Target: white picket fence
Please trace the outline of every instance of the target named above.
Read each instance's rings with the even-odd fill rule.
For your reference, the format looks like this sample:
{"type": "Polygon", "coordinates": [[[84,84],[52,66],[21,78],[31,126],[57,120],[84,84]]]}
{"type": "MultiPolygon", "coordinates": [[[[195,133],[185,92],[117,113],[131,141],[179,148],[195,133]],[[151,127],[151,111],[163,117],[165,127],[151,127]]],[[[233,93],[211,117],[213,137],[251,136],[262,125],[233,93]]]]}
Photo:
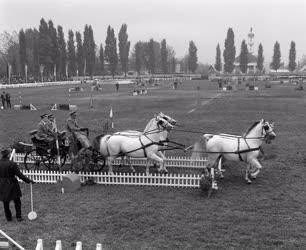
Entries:
{"type": "MultiPolygon", "coordinates": [[[[79,173],[81,183],[87,182],[85,181],[89,180],[93,180],[96,184],[111,185],[128,185],[139,186],[170,187],[180,187],[197,188],[199,187],[200,179],[201,178],[200,174],[169,174],[165,175],[161,174],[153,174],[147,175],[144,173],[117,173],[111,174],[104,172],[98,172],[96,173],[79,173]]],[[[58,171],[32,170],[21,170],[23,174],[38,183],[56,184],[61,178],[61,173],[58,171]]],[[[63,171],[62,175],[68,175],[72,172],[67,171],[63,171]]]]}
{"type": "MultiPolygon", "coordinates": [[[[190,157],[182,156],[168,156],[166,160],[164,162],[166,168],[170,167],[181,168],[197,168],[202,169],[204,166],[207,160],[206,158],[192,159],[190,157]]],[[[145,158],[131,158],[130,161],[133,166],[146,166],[146,164],[148,160],[145,158]]],[[[24,163],[24,158],[25,154],[15,154],[13,158],[13,160],[17,163],[24,163]]],[[[118,165],[117,166],[122,164],[122,158],[118,158],[114,161],[114,165],[118,165]]],[[[123,163],[127,164],[127,160],[125,159],[123,163]]],[[[71,163],[68,159],[67,164],[71,163]]],[[[149,163],[152,164],[152,162],[149,163]]]]}
{"type": "MultiPolygon", "coordinates": [[[[43,240],[38,238],[37,243],[35,250],[43,250],[43,240]]],[[[62,250],[63,248],[62,249],[62,244],[61,240],[58,240],[56,241],[55,250],[62,250]]],[[[82,247],[82,243],[83,242],[79,241],[77,243],[76,241],[76,246],[75,250],[80,250],[84,249],[82,247]]],[[[96,246],[96,250],[102,250],[102,245],[99,243],[97,243],[96,246]]]]}

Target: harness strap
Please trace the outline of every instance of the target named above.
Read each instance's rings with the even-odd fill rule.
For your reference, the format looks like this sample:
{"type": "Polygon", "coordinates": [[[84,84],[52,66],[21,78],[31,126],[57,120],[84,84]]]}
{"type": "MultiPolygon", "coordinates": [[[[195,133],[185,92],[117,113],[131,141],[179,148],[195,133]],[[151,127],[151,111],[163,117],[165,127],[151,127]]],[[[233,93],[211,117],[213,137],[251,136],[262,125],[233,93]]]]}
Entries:
{"type": "Polygon", "coordinates": [[[145,146],[141,140],[141,136],[139,136],[139,140],[141,144],[144,154],[144,157],[147,158],[147,154],[145,149],[147,146],[148,145],[145,146]]]}
{"type": "Polygon", "coordinates": [[[239,158],[240,161],[243,161],[241,154],[240,147],[240,138],[238,138],[238,147],[237,151],[239,158]]]}

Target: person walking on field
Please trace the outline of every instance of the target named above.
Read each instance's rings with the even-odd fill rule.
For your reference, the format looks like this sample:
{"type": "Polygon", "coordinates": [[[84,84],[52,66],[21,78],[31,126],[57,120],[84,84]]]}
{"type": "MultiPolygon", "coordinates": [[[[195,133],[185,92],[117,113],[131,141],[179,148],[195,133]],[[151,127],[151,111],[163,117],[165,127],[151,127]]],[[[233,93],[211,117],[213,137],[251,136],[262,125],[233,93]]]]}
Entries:
{"type": "Polygon", "coordinates": [[[2,106],[4,110],[5,108],[5,104],[6,100],[5,97],[6,99],[5,95],[6,97],[4,90],[2,94],[1,95],[2,106]]]}
{"type": "Polygon", "coordinates": [[[6,96],[5,100],[6,98],[6,102],[7,108],[10,108],[11,110],[11,102],[10,95],[7,91],[5,98],[6,96]]]}
{"type": "Polygon", "coordinates": [[[2,157],[0,161],[0,201],[2,201],[4,206],[5,216],[7,221],[12,221],[12,214],[10,208],[10,202],[14,200],[17,221],[23,221],[21,210],[21,201],[20,197],[22,196],[21,190],[16,176],[25,182],[29,184],[30,183],[34,184],[35,182],[22,174],[19,169],[16,163],[8,159],[11,152],[8,148],[1,151],[2,157]]]}

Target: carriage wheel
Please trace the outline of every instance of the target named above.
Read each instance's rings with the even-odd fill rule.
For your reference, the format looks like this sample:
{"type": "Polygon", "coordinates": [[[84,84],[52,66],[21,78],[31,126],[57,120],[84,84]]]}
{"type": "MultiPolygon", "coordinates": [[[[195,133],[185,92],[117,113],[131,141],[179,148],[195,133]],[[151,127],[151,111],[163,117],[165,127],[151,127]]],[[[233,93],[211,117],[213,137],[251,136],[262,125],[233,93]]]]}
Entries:
{"type": "Polygon", "coordinates": [[[28,151],[25,156],[24,159],[24,163],[25,169],[30,170],[39,170],[41,166],[43,161],[42,156],[37,153],[36,150],[37,149],[33,149],[29,151],[28,151]]]}
{"type": "Polygon", "coordinates": [[[92,172],[96,172],[100,171],[104,168],[105,164],[105,157],[99,155],[95,157],[94,157],[93,161],[90,162],[89,166],[89,170],[92,172]]]}
{"type": "MultiPolygon", "coordinates": [[[[48,154],[50,155],[45,156],[44,161],[44,165],[50,170],[59,170],[59,166],[57,160],[57,155],[52,155],[48,154]]],[[[61,154],[60,157],[60,165],[62,168],[65,164],[67,156],[66,154],[61,154]]]]}

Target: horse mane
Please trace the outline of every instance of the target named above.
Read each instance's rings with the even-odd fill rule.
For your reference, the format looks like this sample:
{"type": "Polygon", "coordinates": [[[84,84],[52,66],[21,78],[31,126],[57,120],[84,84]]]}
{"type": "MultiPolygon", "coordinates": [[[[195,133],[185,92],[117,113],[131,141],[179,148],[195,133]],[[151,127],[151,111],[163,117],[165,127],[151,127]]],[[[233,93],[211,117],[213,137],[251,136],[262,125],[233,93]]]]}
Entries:
{"type": "Polygon", "coordinates": [[[150,129],[151,129],[153,121],[154,123],[155,118],[152,118],[148,123],[145,128],[144,131],[144,132],[148,132],[149,130],[150,129]]]}
{"type": "Polygon", "coordinates": [[[257,126],[261,121],[257,121],[253,123],[247,130],[243,135],[243,137],[247,136],[253,128],[257,126]]]}

